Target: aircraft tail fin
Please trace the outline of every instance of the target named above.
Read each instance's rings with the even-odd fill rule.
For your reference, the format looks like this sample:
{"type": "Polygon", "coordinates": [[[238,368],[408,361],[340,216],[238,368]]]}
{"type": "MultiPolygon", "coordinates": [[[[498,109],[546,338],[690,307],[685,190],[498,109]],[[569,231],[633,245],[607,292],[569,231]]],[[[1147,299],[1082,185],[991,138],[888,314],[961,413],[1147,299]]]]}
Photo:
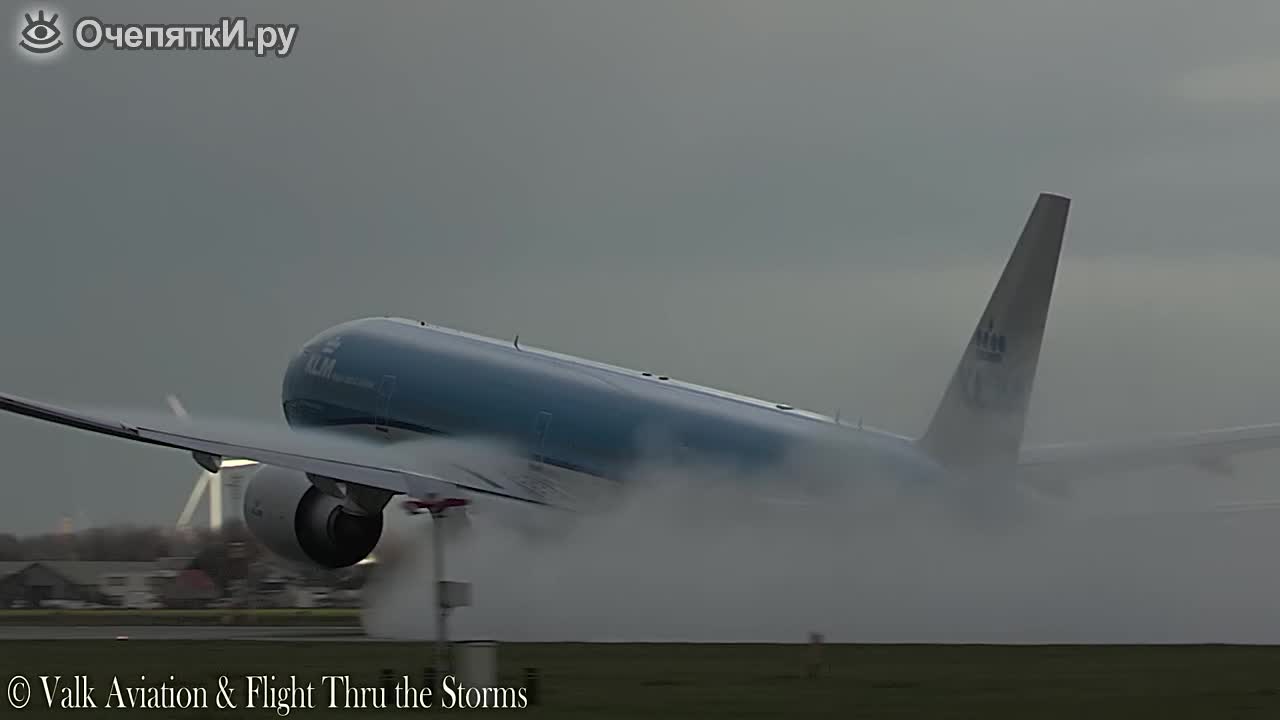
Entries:
{"type": "Polygon", "coordinates": [[[1017,461],[1065,230],[1070,199],[1046,193],[1039,196],[1011,256],[965,348],[961,361],[920,443],[936,460],[954,468],[1013,464],[1017,461]]]}

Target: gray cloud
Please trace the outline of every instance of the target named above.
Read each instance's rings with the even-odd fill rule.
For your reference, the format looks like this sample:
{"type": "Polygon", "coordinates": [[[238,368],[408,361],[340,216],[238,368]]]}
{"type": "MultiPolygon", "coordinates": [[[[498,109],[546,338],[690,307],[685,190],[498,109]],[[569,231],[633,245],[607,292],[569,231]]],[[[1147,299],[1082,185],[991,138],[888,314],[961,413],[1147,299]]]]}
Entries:
{"type": "Polygon", "coordinates": [[[1280,58],[1251,58],[1240,62],[1202,68],[1192,72],[1181,78],[1176,87],[1178,93],[1190,99],[1208,102],[1235,103],[1270,103],[1280,100],[1280,58]]]}

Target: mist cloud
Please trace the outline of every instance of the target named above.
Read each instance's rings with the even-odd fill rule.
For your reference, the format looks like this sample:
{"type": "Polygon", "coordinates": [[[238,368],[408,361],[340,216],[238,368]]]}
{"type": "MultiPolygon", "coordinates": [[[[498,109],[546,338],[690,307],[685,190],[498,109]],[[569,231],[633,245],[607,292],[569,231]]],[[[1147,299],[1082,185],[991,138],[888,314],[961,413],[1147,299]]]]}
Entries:
{"type": "MultiPolygon", "coordinates": [[[[654,476],[616,511],[579,520],[564,534],[534,543],[507,523],[477,515],[466,539],[451,547],[449,578],[474,582],[475,606],[454,611],[453,638],[516,641],[647,641],[802,642],[814,631],[840,642],[1274,642],[1280,639],[1280,623],[1272,612],[1280,598],[1280,578],[1260,560],[1279,537],[1273,512],[1161,512],[1038,497],[1007,487],[971,487],[972,496],[1011,495],[998,505],[953,504],[946,487],[905,489],[889,479],[845,478],[844,492],[803,505],[754,502],[745,496],[742,485],[714,475],[665,471],[654,476]]],[[[405,538],[417,541],[406,558],[368,591],[364,626],[375,637],[432,638],[429,521],[400,524],[405,538]]],[[[1160,478],[1135,479],[1154,491],[1160,478]]]]}

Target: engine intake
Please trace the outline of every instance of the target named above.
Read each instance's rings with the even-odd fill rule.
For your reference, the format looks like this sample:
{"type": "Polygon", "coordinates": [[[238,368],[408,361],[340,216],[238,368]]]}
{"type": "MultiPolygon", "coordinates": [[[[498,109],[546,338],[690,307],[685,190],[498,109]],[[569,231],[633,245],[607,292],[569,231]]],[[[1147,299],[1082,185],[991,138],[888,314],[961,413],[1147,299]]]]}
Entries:
{"type": "Polygon", "coordinates": [[[271,551],[287,559],[334,569],[350,566],[367,557],[377,544],[383,532],[382,512],[363,515],[352,513],[343,506],[341,501],[318,490],[303,473],[273,466],[263,466],[247,481],[244,493],[244,518],[249,531],[271,551]]]}

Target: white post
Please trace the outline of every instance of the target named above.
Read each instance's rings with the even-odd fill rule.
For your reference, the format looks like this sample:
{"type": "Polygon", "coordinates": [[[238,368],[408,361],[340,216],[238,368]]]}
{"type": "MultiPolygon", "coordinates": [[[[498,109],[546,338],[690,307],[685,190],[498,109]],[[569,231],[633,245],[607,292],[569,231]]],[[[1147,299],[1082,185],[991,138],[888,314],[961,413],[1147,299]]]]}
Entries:
{"type": "Polygon", "coordinates": [[[448,673],[450,664],[447,621],[449,612],[452,608],[470,605],[470,584],[447,581],[445,568],[446,540],[449,533],[446,525],[452,508],[464,508],[469,502],[464,498],[436,498],[418,505],[429,509],[432,519],[433,575],[435,590],[436,633],[436,661],[437,677],[442,678],[448,673]]]}
{"type": "Polygon", "coordinates": [[[433,566],[436,612],[436,677],[442,681],[448,673],[448,652],[447,621],[448,609],[444,595],[445,531],[444,527],[447,510],[442,510],[437,513],[432,513],[433,539],[433,551],[434,555],[433,566]]]}

